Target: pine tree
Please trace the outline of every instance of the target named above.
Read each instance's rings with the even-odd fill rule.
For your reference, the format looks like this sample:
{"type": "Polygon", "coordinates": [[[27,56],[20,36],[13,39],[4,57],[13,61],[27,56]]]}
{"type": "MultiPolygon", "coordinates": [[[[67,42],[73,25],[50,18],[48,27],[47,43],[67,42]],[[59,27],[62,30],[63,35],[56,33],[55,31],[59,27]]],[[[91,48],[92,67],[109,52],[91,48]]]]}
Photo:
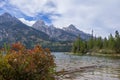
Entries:
{"type": "Polygon", "coordinates": [[[115,51],[118,53],[120,53],[120,36],[118,31],[116,31],[115,34],[115,51]]]}
{"type": "Polygon", "coordinates": [[[108,48],[114,50],[115,46],[115,41],[111,33],[108,40],[108,48]]]}
{"type": "Polygon", "coordinates": [[[105,37],[103,41],[103,47],[104,49],[108,48],[108,41],[106,37],[105,37]]]}
{"type": "Polygon", "coordinates": [[[104,46],[103,45],[102,38],[100,36],[98,39],[97,37],[96,44],[97,48],[100,49],[104,46]]]}
{"type": "Polygon", "coordinates": [[[78,37],[74,43],[73,44],[72,51],[75,53],[83,54],[84,53],[87,51],[87,46],[86,42],[81,39],[79,35],[78,37]]]}
{"type": "Polygon", "coordinates": [[[93,42],[94,42],[92,38],[88,41],[87,40],[87,45],[89,50],[93,49],[93,42]]]}

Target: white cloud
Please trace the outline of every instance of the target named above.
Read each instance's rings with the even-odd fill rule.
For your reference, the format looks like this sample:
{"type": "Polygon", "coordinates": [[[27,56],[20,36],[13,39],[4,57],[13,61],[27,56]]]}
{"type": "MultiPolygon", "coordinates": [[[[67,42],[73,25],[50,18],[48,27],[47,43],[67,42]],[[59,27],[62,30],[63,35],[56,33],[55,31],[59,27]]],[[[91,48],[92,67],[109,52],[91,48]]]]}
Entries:
{"type": "Polygon", "coordinates": [[[69,25],[69,24],[73,24],[77,26],[79,29],[84,31],[88,33],[91,33],[92,28],[97,36],[98,35],[106,36],[110,33],[112,33],[115,31],[113,30],[118,30],[120,33],[120,8],[120,0],[87,0],[88,1],[84,0],[19,0],[21,1],[15,0],[10,0],[10,3],[18,8],[25,14],[29,16],[35,17],[37,14],[42,13],[44,14],[49,13],[53,14],[52,16],[51,14],[50,18],[55,26],[60,27],[65,27],[69,25]],[[53,15],[55,14],[59,14],[62,16],[59,16],[53,15]]]}
{"type": "Polygon", "coordinates": [[[53,12],[55,8],[48,5],[47,4],[51,1],[49,0],[50,1],[46,0],[19,0],[21,1],[15,0],[10,0],[10,2],[11,4],[16,6],[17,7],[25,14],[29,16],[35,17],[33,16],[35,16],[39,13],[46,13],[53,12]]]}
{"type": "Polygon", "coordinates": [[[62,13],[62,16],[60,17],[55,17],[53,16],[51,17],[53,20],[54,25],[60,26],[61,27],[69,25],[71,23],[75,24],[79,29],[89,33],[91,33],[92,28],[97,36],[98,36],[102,35],[103,37],[109,35],[111,33],[113,34],[115,30],[116,30],[120,31],[120,22],[119,24],[120,18],[120,11],[119,9],[120,5],[120,1],[118,0],[102,0],[98,1],[94,0],[86,0],[88,1],[79,0],[79,3],[78,0],[72,0],[70,1],[66,0],[60,5],[59,6],[60,2],[58,5],[58,9],[56,10],[60,10],[58,12],[62,13]],[[62,9],[60,8],[63,7],[62,9]]]}
{"type": "Polygon", "coordinates": [[[0,8],[2,8],[5,4],[5,2],[1,1],[0,2],[0,8]]]}
{"type": "Polygon", "coordinates": [[[34,21],[30,21],[23,18],[19,18],[19,20],[23,22],[25,24],[29,26],[31,26],[36,22],[34,21]]]}

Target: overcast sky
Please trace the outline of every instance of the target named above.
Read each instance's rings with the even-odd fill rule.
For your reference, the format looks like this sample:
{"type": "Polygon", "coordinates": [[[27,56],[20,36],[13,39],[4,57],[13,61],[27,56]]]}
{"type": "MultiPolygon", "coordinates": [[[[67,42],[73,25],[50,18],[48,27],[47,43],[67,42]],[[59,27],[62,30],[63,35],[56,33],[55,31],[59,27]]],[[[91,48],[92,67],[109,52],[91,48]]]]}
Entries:
{"type": "Polygon", "coordinates": [[[114,34],[115,30],[118,30],[120,33],[120,0],[0,0],[0,14],[5,13],[3,12],[8,12],[12,15],[18,18],[23,22],[30,26],[35,23],[35,21],[40,19],[44,20],[47,24],[52,24],[56,27],[63,28],[61,27],[66,27],[71,24],[75,25],[77,28],[85,32],[90,33],[91,33],[92,28],[94,30],[94,34],[96,34],[96,36],[103,36],[103,37],[107,36],[111,33],[114,34]]]}

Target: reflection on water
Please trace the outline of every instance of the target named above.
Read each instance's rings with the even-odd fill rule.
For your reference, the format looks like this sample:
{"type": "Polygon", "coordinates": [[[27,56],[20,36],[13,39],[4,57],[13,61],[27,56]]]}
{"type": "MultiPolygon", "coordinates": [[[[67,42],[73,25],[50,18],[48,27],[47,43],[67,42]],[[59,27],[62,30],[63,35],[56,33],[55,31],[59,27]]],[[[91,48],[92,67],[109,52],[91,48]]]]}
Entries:
{"type": "Polygon", "coordinates": [[[67,70],[76,69],[80,68],[81,67],[88,66],[92,66],[94,65],[99,67],[95,69],[89,70],[87,70],[83,72],[77,72],[72,74],[73,77],[74,75],[74,79],[72,80],[120,80],[120,59],[115,59],[103,57],[87,56],[75,56],[62,53],[56,52],[57,53],[53,53],[51,54],[55,55],[56,58],[55,59],[56,65],[57,63],[57,69],[55,70],[59,71],[63,69],[67,70]],[[98,66],[102,66],[103,67],[100,67],[98,66]]]}

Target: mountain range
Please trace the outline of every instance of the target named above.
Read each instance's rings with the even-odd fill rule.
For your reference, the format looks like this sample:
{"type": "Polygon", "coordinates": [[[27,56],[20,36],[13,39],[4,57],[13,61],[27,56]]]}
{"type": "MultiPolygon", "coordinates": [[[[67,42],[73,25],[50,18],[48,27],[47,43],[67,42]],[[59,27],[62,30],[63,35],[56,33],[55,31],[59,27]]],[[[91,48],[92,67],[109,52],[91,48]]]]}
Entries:
{"type": "Polygon", "coordinates": [[[54,25],[49,25],[51,26],[46,25],[44,21],[43,20],[39,20],[35,22],[32,26],[34,28],[47,34],[48,36],[49,34],[50,39],[56,41],[74,41],[76,38],[77,37],[80,35],[80,36],[83,40],[87,40],[92,36],[89,34],[85,33],[82,31],[81,31],[78,29],[72,24],[71,24],[67,27],[63,27],[62,29],[54,27],[54,25]]]}
{"type": "Polygon", "coordinates": [[[44,47],[44,43],[46,46],[48,42],[51,45],[62,45],[62,46],[64,45],[68,46],[68,43],[70,47],[72,45],[67,42],[71,42],[73,41],[80,35],[83,40],[87,40],[89,39],[91,35],[89,34],[87,34],[82,31],[81,31],[78,29],[73,25],[72,24],[67,27],[65,27],[62,29],[57,28],[52,25],[49,26],[45,24],[43,20],[39,20],[35,22],[32,26],[29,26],[23,23],[18,19],[16,17],[12,16],[8,13],[3,13],[5,14],[0,15],[0,45],[1,47],[4,43],[8,43],[11,44],[15,42],[19,42],[18,41],[28,46],[28,48],[33,47],[35,43],[36,44],[43,44],[44,47]],[[64,44],[59,43],[59,44],[57,43],[59,42],[63,42],[64,44]]]}

